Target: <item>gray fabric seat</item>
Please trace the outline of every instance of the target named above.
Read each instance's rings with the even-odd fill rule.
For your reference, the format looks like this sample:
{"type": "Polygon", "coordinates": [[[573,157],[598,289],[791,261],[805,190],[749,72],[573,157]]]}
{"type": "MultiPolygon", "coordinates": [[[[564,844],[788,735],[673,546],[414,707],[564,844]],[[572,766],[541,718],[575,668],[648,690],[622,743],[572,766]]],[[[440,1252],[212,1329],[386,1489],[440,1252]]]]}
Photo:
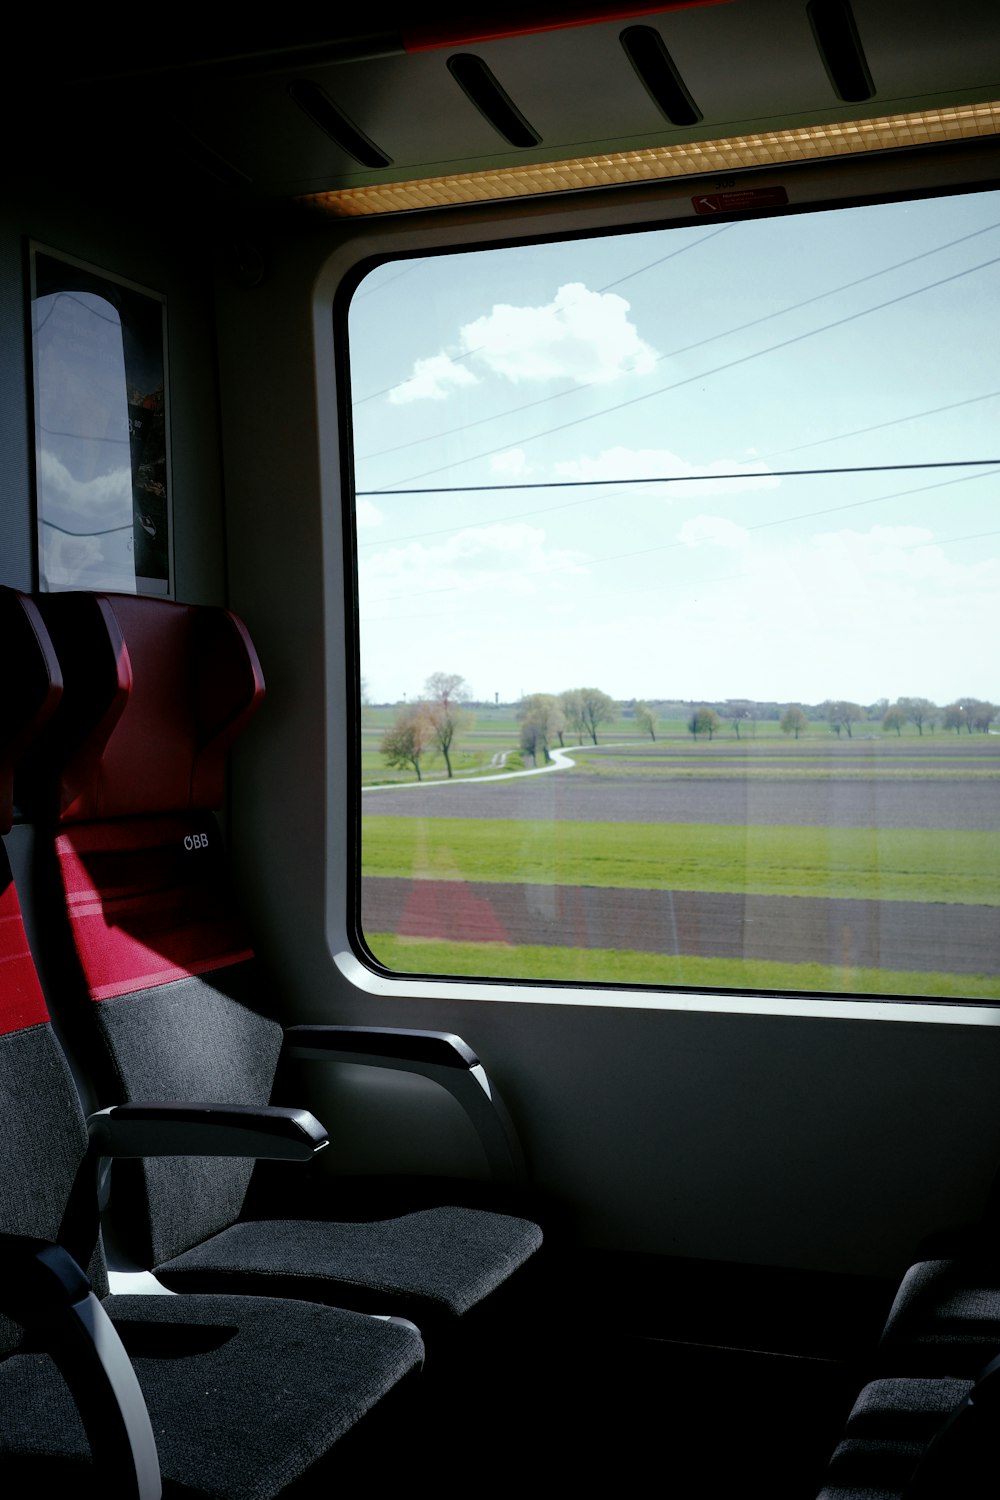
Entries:
{"type": "MultiPolygon", "coordinates": [[[[129,1351],[153,1427],[165,1494],[229,1500],[271,1500],[317,1473],[350,1431],[423,1362],[423,1342],[413,1326],[306,1302],[232,1297],[111,1296],[94,1214],[87,1242],[90,1284],[104,1309],[96,1308],[98,1342],[108,1314],[129,1351]]],[[[0,849],[0,1246],[21,1254],[25,1239],[54,1242],[79,1237],[75,1205],[94,1183],[88,1133],[75,1083],[53,1032],[29,948],[5,849],[0,849]]],[[[52,1481],[88,1461],[89,1444],[73,1398],[47,1347],[45,1305],[32,1285],[5,1284],[0,1319],[0,1476],[9,1494],[25,1494],[30,1480],[52,1481]]],[[[59,696],[58,670],[31,602],[4,589],[0,593],[0,634],[9,671],[0,730],[0,833],[11,826],[11,767],[59,696]]]]}
{"type": "MultiPolygon", "coordinates": [[[[57,957],[42,974],[61,1029],[103,1105],[155,1097],[247,1104],[300,1103],[273,1097],[284,1031],[266,1012],[269,993],[235,903],[213,809],[223,801],[225,751],[263,699],[263,677],[246,629],[229,611],[186,606],[159,599],[66,593],[38,600],[63,668],[66,693],[18,786],[40,833],[36,880],[52,894],[38,917],[57,957]]],[[[530,1217],[440,1200],[409,1214],[369,1207],[361,1224],[337,1208],[335,1183],[314,1184],[276,1214],[249,1206],[251,1168],[243,1161],[116,1163],[111,1190],[115,1227],[129,1256],[175,1289],[299,1295],[361,1309],[395,1310],[427,1330],[454,1323],[493,1295],[540,1247],[542,1232],[530,1217]]]]}
{"type": "MultiPolygon", "coordinates": [[[[928,1380],[898,1378],[871,1382],[859,1395],[828,1468],[826,1480],[817,1500],[902,1500],[913,1478],[918,1464],[948,1416],[973,1388],[973,1380],[948,1379],[928,1380]]],[[[964,1491],[956,1488],[953,1500],[963,1500],[964,1491]]]]}
{"type": "MultiPolygon", "coordinates": [[[[335,1447],[419,1361],[418,1339],[410,1330],[371,1317],[300,1302],[232,1297],[111,1296],[102,1301],[131,1357],[148,1408],[166,1494],[209,1496],[214,1500],[272,1500],[331,1455],[335,1447]]],[[[21,1460],[21,1473],[31,1474],[30,1461],[60,1460],[70,1472],[90,1463],[88,1441],[71,1394],[49,1356],[37,1352],[15,1354],[0,1363],[0,1479],[21,1460]]]]}
{"type": "Polygon", "coordinates": [[[993,1258],[981,1253],[973,1256],[919,1261],[909,1268],[901,1283],[884,1328],[877,1356],[878,1367],[894,1374],[939,1375],[973,1378],[1000,1347],[1000,1256],[993,1258]]]}
{"type": "Polygon", "coordinates": [[[538,1243],[536,1227],[519,1218],[452,1205],[380,1221],[355,1223],[317,1220],[280,1221],[254,1220],[234,1224],[203,1243],[156,1266],[159,1279],[181,1291],[189,1284],[210,1290],[233,1286],[324,1301],[343,1300],[370,1310],[410,1314],[425,1323],[462,1316],[493,1292],[523,1263],[538,1243]]]}

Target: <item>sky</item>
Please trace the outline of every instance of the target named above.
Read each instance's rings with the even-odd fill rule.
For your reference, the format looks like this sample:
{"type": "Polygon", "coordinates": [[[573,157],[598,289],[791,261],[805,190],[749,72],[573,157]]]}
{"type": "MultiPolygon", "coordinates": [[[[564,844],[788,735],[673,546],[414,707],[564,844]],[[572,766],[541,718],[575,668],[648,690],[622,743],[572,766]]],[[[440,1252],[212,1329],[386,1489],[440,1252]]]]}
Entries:
{"type": "Polygon", "coordinates": [[[349,323],[356,490],[361,670],[373,703],[418,699],[431,672],[459,673],[483,702],[593,685],[620,699],[819,701],[977,697],[1000,701],[995,645],[1000,563],[1000,193],[980,194],[388,262],[372,271],[355,292],[349,323]]]}

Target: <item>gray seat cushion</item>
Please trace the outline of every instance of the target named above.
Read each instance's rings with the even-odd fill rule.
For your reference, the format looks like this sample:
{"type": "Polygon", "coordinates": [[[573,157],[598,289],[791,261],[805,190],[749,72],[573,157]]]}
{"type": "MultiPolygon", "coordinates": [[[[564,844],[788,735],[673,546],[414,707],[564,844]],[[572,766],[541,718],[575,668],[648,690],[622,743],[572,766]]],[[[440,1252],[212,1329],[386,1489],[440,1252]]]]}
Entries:
{"type": "Polygon", "coordinates": [[[522,1218],[460,1207],[440,1207],[377,1221],[352,1223],[317,1220],[263,1220],[238,1223],[156,1268],[159,1280],[179,1290],[263,1291],[333,1303],[344,1299],[373,1311],[392,1312],[405,1307],[419,1323],[426,1315],[436,1321],[460,1317],[500,1285],[541,1245],[539,1226],[522,1218]]]}
{"type": "MultiPolygon", "coordinates": [[[[414,1330],[360,1314],[276,1298],[263,1302],[228,1297],[110,1296],[103,1302],[132,1358],[148,1407],[166,1491],[211,1496],[215,1500],[271,1500],[325,1455],[402,1377],[419,1366],[423,1346],[414,1330]]],[[[0,1363],[0,1472],[29,1455],[44,1480],[48,1459],[59,1470],[88,1462],[87,1439],[68,1390],[51,1360],[45,1354],[20,1354],[0,1363]]]]}

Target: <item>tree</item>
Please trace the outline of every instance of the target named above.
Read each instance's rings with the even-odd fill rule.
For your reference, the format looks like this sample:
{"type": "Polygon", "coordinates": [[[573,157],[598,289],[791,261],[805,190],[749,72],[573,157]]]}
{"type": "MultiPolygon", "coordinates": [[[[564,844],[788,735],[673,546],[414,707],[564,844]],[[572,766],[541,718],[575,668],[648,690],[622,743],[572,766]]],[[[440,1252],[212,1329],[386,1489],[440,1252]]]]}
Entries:
{"type": "Polygon", "coordinates": [[[615,702],[604,692],[595,688],[580,688],[579,692],[581,701],[583,725],[595,746],[598,742],[597,731],[602,724],[615,721],[619,715],[615,702]]]}
{"type": "Polygon", "coordinates": [[[656,715],[650,706],[643,701],[635,704],[634,714],[637,725],[655,741],[656,737],[655,731],[656,715]]]}
{"type": "Polygon", "coordinates": [[[925,698],[902,697],[898,699],[895,706],[902,710],[908,720],[912,721],[917,729],[918,735],[922,736],[925,723],[932,729],[937,715],[939,711],[933,703],[925,698]]]}
{"type": "Polygon", "coordinates": [[[886,709],[882,717],[882,727],[883,731],[894,729],[899,737],[902,728],[907,720],[907,713],[898,703],[886,709]]]}
{"type": "Polygon", "coordinates": [[[380,753],[386,758],[388,766],[403,769],[412,766],[418,780],[422,780],[420,760],[433,734],[426,703],[419,703],[402,707],[397,713],[394,722],[384,731],[380,744],[380,753]]]}
{"type": "Polygon", "coordinates": [[[711,708],[704,706],[695,711],[689,720],[688,725],[689,730],[696,739],[699,733],[707,733],[710,742],[715,732],[720,728],[722,722],[719,715],[711,708]]]}
{"type": "Polygon", "coordinates": [[[991,724],[996,716],[997,710],[995,705],[987,701],[967,698],[958,700],[960,705],[965,709],[968,732],[976,732],[987,733],[991,724]]]}
{"type": "Polygon", "coordinates": [[[842,729],[846,729],[848,738],[852,738],[852,724],[865,720],[865,711],[861,706],[855,703],[841,700],[835,701],[827,700],[823,705],[824,714],[838,738],[842,729]]]}
{"type": "Polygon", "coordinates": [[[535,693],[522,700],[517,716],[521,724],[520,744],[523,751],[531,755],[537,767],[540,758],[545,765],[551,762],[549,747],[554,736],[559,735],[560,739],[565,726],[565,717],[561,702],[551,694],[535,693]]]}
{"type": "MultiPolygon", "coordinates": [[[[578,743],[582,744],[585,727],[584,720],[583,698],[580,690],[566,690],[559,695],[559,702],[564,718],[563,730],[567,727],[577,736],[578,743]]],[[[563,744],[563,731],[559,732],[560,745],[563,744]]]]}
{"type": "Polygon", "coordinates": [[[987,701],[980,701],[977,705],[975,717],[975,726],[980,732],[988,733],[990,726],[997,717],[998,710],[996,705],[987,701]]]}
{"type": "Polygon", "coordinates": [[[756,721],[758,714],[757,705],[748,700],[727,700],[723,713],[723,717],[731,722],[738,740],[741,736],[741,727],[750,726],[754,735],[756,731],[756,721]]]}
{"type": "Polygon", "coordinates": [[[953,728],[960,734],[963,726],[970,735],[975,731],[987,733],[997,711],[996,706],[991,703],[973,698],[966,697],[955,701],[943,710],[943,725],[946,729],[953,728]]]}
{"type": "Polygon", "coordinates": [[[780,728],[784,734],[793,734],[796,740],[806,731],[808,724],[808,719],[803,709],[796,705],[790,705],[785,710],[780,719],[780,728]]]}
{"type": "Polygon", "coordinates": [[[467,683],[460,675],[437,672],[428,677],[425,684],[426,707],[433,737],[444,758],[448,778],[453,776],[450,752],[456,734],[470,724],[471,716],[459,706],[460,700],[469,698],[470,692],[467,683]]]}

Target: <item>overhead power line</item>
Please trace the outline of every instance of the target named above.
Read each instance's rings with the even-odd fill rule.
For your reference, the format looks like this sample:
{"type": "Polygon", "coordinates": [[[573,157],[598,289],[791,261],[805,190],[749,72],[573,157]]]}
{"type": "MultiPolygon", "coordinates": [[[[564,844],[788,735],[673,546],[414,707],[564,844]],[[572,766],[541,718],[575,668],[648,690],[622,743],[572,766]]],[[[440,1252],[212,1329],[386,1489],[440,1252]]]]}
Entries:
{"type": "Polygon", "coordinates": [[[692,474],[519,482],[406,489],[377,489],[356,491],[358,497],[470,493],[519,490],[532,490],[656,484],[675,484],[767,478],[828,476],[845,474],[874,473],[947,468],[987,466],[1000,464],[1000,456],[979,459],[845,466],[830,466],[804,469],[766,470],[747,469],[723,473],[712,472],[692,474]]]}
{"type": "Polygon", "coordinates": [[[975,265],[851,314],[847,314],[828,323],[691,375],[605,408],[599,413],[587,414],[520,439],[514,445],[510,442],[443,464],[409,477],[404,483],[430,477],[456,467],[507,451],[512,446],[521,446],[592,420],[597,416],[606,416],[711,377],[783,349],[797,344],[928,292],[1000,263],[1000,255],[975,265]]]}

